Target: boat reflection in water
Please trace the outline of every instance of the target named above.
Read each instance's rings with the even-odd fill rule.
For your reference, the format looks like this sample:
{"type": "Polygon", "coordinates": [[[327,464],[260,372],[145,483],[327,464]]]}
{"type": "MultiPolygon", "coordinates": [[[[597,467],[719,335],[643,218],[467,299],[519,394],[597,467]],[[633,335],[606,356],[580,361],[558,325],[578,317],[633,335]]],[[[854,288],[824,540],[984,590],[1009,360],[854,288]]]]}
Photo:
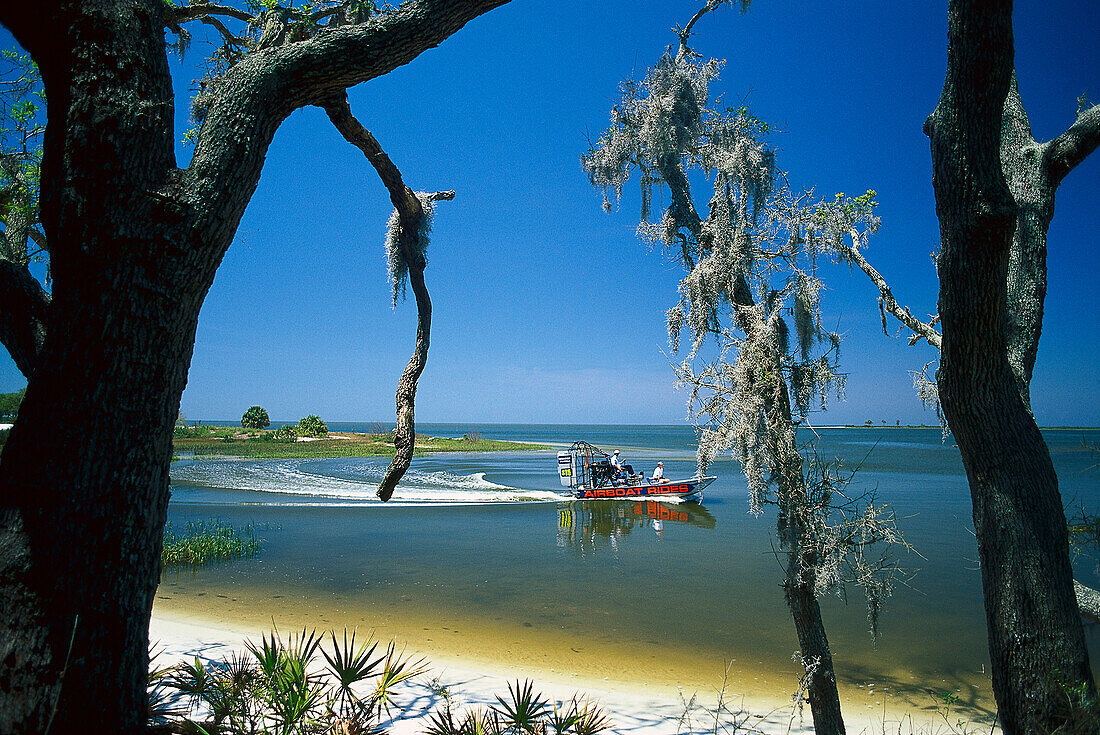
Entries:
{"type": "Polygon", "coordinates": [[[700,504],[690,503],[673,504],[656,501],[578,501],[559,503],[558,545],[571,548],[583,552],[594,551],[606,545],[616,548],[619,539],[637,529],[644,529],[663,538],[665,523],[686,524],[700,528],[713,529],[716,524],[715,517],[700,504]]]}

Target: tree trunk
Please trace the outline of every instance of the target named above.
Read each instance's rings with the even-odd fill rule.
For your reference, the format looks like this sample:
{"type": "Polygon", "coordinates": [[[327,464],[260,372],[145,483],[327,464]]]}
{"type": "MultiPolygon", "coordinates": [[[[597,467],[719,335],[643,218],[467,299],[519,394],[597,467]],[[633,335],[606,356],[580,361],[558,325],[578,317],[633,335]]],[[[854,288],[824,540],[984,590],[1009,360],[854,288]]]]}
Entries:
{"type": "Polygon", "coordinates": [[[57,27],[68,31],[69,58],[46,57],[41,65],[49,103],[42,181],[43,224],[51,246],[54,295],[47,332],[17,420],[0,461],[0,693],[0,732],[72,732],[100,728],[116,732],[139,732],[146,717],[145,686],[148,668],[148,621],[160,570],[160,553],[167,506],[171,434],[192,353],[198,310],[217,264],[208,250],[190,246],[183,213],[166,206],[163,191],[174,167],[172,94],[159,17],[129,2],[55,8],[57,27]]]}
{"type": "Polygon", "coordinates": [[[75,298],[64,329],[51,330],[41,366],[30,384],[0,465],[0,565],[0,637],[5,641],[0,656],[0,732],[44,731],[77,732],[101,724],[116,732],[136,732],[143,726],[146,712],[145,685],[148,668],[148,621],[160,572],[160,554],[167,507],[171,428],[186,378],[196,322],[152,309],[135,284],[145,280],[129,268],[105,275],[114,281],[106,299],[75,298]]]}
{"type": "MultiPolygon", "coordinates": [[[[45,320],[45,339],[23,350],[33,364],[25,397],[0,465],[0,732],[141,731],[146,717],[148,621],[159,575],[162,535],[167,510],[171,436],[192,353],[199,309],[258,181],[267,147],[282,120],[294,109],[390,71],[506,0],[419,0],[370,23],[337,27],[310,40],[253,53],[228,70],[205,98],[205,115],[191,164],[185,172],[175,168],[172,91],[164,41],[164,3],[159,0],[56,1],[0,4],[0,20],[40,65],[48,103],[41,182],[41,220],[50,251],[54,296],[45,313],[27,299],[2,298],[5,317],[45,320]]],[[[6,345],[13,333],[4,322],[0,334],[6,345]]],[[[12,283],[0,268],[0,290],[12,283]]]]}
{"type": "MultiPolygon", "coordinates": [[[[831,652],[815,591],[815,583],[818,570],[818,544],[813,528],[807,521],[807,515],[813,512],[804,471],[804,459],[797,446],[789,393],[785,380],[780,378],[775,392],[765,388],[765,409],[772,462],[771,470],[777,489],[778,508],[777,535],[787,555],[783,589],[799,641],[801,661],[805,672],[805,693],[810,705],[816,735],[844,735],[845,729],[831,652]]],[[[771,373],[779,377],[782,373],[777,359],[771,373]]]]}
{"type": "Polygon", "coordinates": [[[1007,356],[1016,378],[1017,386],[1026,405],[1030,408],[1030,383],[1036,358],[1041,331],[1046,288],[1047,233],[1054,214],[1055,187],[1049,180],[1041,149],[1032,136],[1014,76],[1006,99],[1002,126],[1000,154],[1003,174],[1017,208],[1016,228],[1009,257],[1007,280],[1007,356]]]}
{"type": "Polygon", "coordinates": [[[816,735],[844,735],[845,729],[830,649],[818,602],[811,584],[792,584],[788,573],[788,581],[784,584],[786,600],[798,635],[803,664],[807,677],[806,696],[809,701],[816,735]]]}
{"type": "Polygon", "coordinates": [[[1078,695],[1095,696],[1081,624],[1074,598],[1065,519],[1052,462],[1008,360],[1008,277],[1010,253],[1017,224],[1017,207],[1002,175],[1000,156],[1002,116],[1012,77],[1011,2],[952,1],[949,13],[948,71],[942,96],[926,127],[932,141],[933,179],[941,231],[939,312],[944,326],[938,383],[943,409],[959,446],[969,480],[983,579],[994,690],[1006,734],[1054,732],[1065,720],[1067,708],[1081,703],[1078,695]]]}

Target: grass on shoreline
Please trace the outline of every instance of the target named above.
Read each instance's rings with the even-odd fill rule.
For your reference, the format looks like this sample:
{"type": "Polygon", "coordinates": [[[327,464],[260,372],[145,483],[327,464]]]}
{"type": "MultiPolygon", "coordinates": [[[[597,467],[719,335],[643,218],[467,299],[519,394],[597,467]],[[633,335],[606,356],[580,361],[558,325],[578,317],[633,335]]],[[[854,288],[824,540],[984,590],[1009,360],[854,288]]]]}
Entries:
{"type": "Polygon", "coordinates": [[[162,564],[165,569],[186,566],[199,567],[213,562],[254,557],[259,551],[259,542],[255,535],[255,528],[251,523],[239,529],[217,520],[204,521],[189,521],[182,530],[171,525],[165,526],[162,556],[162,564]]]}
{"type": "MultiPolygon", "coordinates": [[[[274,438],[274,431],[215,426],[177,427],[173,443],[174,453],[192,453],[196,456],[230,456],[263,459],[304,458],[391,457],[396,453],[389,433],[360,433],[330,432],[326,438],[310,441],[281,442],[274,438]]],[[[415,454],[430,452],[477,452],[546,449],[544,445],[483,439],[476,433],[459,438],[441,438],[417,434],[415,454]]]]}

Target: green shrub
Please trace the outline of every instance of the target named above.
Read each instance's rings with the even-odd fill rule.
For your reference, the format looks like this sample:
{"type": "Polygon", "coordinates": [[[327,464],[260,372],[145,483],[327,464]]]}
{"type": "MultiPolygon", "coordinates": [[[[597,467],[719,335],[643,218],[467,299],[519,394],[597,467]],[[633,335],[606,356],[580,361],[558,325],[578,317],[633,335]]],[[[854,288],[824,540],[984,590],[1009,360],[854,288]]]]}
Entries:
{"type": "Polygon", "coordinates": [[[209,436],[212,430],[208,427],[196,426],[176,425],[174,429],[174,439],[201,438],[209,436]]]}
{"type": "Polygon", "coordinates": [[[273,441],[283,443],[292,443],[296,441],[297,434],[295,428],[295,427],[287,425],[276,429],[271,435],[273,441]]]}
{"type": "Polygon", "coordinates": [[[17,392],[0,394],[0,419],[12,420],[17,417],[20,406],[26,389],[24,388],[17,392]]]}
{"type": "Polygon", "coordinates": [[[328,430],[324,421],[318,415],[309,415],[299,420],[296,429],[297,436],[312,437],[322,437],[327,436],[328,430]]]}
{"type": "Polygon", "coordinates": [[[248,408],[242,417],[241,423],[243,428],[262,429],[270,426],[270,420],[267,411],[259,405],[255,405],[248,408]]]}
{"type": "MultiPolygon", "coordinates": [[[[199,658],[167,668],[151,668],[148,685],[150,722],[174,732],[205,732],[233,735],[260,733],[383,733],[382,724],[403,717],[394,691],[427,671],[427,660],[409,656],[393,642],[383,646],[371,637],[359,641],[345,629],[340,639],[331,630],[327,636],[306,629],[284,640],[277,631],[246,643],[247,653],[208,663],[199,658]]],[[[496,696],[498,705],[457,715],[447,689],[437,684],[445,702],[427,724],[428,735],[521,735],[552,732],[573,735],[596,735],[612,727],[609,718],[600,707],[576,696],[568,702],[556,702],[536,693],[530,681],[509,686],[508,697],[496,696]]]]}
{"type": "Polygon", "coordinates": [[[2,430],[0,430],[0,447],[3,447],[11,430],[5,429],[2,430]]]}

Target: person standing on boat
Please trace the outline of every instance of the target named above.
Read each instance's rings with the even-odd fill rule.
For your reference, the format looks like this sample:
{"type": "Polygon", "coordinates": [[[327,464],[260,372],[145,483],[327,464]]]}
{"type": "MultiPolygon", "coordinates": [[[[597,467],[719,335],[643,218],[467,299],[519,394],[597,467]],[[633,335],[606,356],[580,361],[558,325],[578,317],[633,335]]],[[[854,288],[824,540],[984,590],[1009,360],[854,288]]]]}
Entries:
{"type": "Polygon", "coordinates": [[[663,474],[663,462],[659,461],[653,472],[653,475],[650,479],[651,481],[659,483],[665,482],[663,474]]]}

